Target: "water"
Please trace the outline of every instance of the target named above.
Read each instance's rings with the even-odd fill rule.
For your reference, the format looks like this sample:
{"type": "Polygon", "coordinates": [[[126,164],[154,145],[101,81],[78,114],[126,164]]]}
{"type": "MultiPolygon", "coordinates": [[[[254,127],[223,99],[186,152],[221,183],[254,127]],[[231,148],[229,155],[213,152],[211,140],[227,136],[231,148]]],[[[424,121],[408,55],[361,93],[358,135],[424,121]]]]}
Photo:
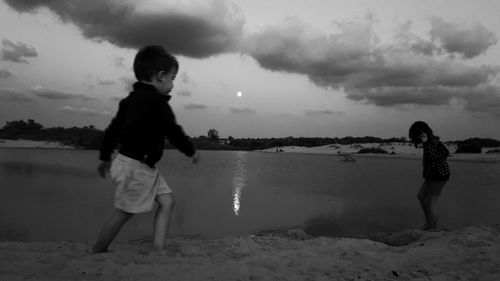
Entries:
{"type": "MultiPolygon", "coordinates": [[[[398,231],[423,225],[423,216],[415,196],[421,183],[421,161],[417,159],[370,157],[357,157],[357,162],[340,162],[336,156],[250,152],[201,151],[202,160],[196,167],[178,151],[167,150],[159,168],[176,195],[176,204],[171,223],[170,236],[184,235],[211,238],[250,234],[269,229],[299,227],[311,235],[354,236],[382,231],[398,231]]],[[[101,225],[112,209],[113,191],[110,182],[97,176],[97,151],[17,149],[0,149],[0,240],[37,241],[51,241],[68,240],[83,241],[94,240],[101,225]]],[[[440,224],[449,228],[478,224],[500,223],[500,165],[496,163],[451,162],[452,176],[439,201],[440,224]]],[[[123,239],[138,239],[152,233],[152,213],[135,217],[125,225],[119,237],[123,239]]]]}

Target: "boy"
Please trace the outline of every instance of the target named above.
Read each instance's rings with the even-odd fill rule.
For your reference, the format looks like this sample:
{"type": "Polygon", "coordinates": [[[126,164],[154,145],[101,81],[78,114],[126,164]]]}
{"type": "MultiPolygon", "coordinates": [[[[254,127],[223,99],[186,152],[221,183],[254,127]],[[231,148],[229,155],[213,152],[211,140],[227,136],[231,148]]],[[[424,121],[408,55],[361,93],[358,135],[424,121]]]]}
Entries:
{"type": "Polygon", "coordinates": [[[173,83],[179,67],[177,59],[160,46],[147,46],[140,49],[136,55],[133,66],[135,75],[138,81],[133,86],[133,91],[125,98],[120,101],[118,112],[105,132],[100,153],[101,162],[97,169],[103,178],[108,171],[115,187],[115,208],[111,216],[104,224],[93,248],[94,253],[106,252],[109,245],[117,235],[121,228],[134,214],[152,211],[155,200],[158,204],[154,220],[153,252],[163,252],[166,247],[166,240],[174,198],[171,190],[155,166],[162,157],[166,136],[175,147],[186,155],[192,158],[194,164],[198,163],[200,157],[180,126],[176,122],[174,114],[168,103],[170,98],[169,94],[173,87],[173,83]],[[111,155],[118,146],[119,152],[111,163],[111,155]]]}

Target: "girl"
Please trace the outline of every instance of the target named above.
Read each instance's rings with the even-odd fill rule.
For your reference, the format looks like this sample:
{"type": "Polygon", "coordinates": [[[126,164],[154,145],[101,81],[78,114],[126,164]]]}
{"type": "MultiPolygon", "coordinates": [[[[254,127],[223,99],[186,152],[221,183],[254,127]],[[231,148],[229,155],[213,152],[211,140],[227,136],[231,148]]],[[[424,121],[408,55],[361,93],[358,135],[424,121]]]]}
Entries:
{"type": "Polygon", "coordinates": [[[439,137],[434,136],[432,129],[424,121],[417,121],[410,126],[409,133],[409,137],[417,148],[420,143],[423,147],[423,176],[425,180],[422,185],[417,195],[424,212],[426,222],[422,228],[424,230],[436,229],[438,218],[436,210],[436,202],[443,188],[450,176],[450,171],[447,159],[449,152],[447,148],[439,141],[439,137]]]}

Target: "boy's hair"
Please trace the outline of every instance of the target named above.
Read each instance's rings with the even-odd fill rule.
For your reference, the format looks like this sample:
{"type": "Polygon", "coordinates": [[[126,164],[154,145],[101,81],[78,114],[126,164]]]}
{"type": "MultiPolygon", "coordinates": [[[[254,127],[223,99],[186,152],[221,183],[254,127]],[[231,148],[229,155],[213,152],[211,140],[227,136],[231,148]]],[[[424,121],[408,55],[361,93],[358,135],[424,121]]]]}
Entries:
{"type": "Polygon", "coordinates": [[[422,133],[426,133],[429,137],[434,137],[433,132],[431,128],[430,128],[428,124],[422,121],[415,121],[411,126],[409,130],[409,137],[414,143],[416,147],[417,144],[420,140],[420,136],[422,133]]]}
{"type": "Polygon", "coordinates": [[[141,48],[136,55],[134,61],[133,65],[134,73],[138,81],[151,81],[151,78],[156,74],[161,71],[169,71],[174,68],[177,70],[179,69],[179,65],[176,57],[167,52],[162,46],[156,45],[150,45],[141,48]]]}

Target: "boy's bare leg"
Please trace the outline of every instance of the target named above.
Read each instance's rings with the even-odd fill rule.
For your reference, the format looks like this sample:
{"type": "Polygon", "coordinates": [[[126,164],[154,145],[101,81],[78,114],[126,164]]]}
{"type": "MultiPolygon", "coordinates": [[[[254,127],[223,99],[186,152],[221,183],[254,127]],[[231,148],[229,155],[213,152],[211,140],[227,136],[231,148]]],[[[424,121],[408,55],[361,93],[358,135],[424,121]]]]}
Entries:
{"type": "Polygon", "coordinates": [[[99,253],[107,251],[109,245],[113,240],[119,232],[121,228],[132,216],[132,214],[123,211],[118,209],[114,209],[112,214],[107,220],[102,227],[97,240],[92,249],[93,253],[99,253]]]}
{"type": "Polygon", "coordinates": [[[156,211],[154,222],[153,247],[153,252],[163,252],[166,248],[166,240],[169,227],[171,214],[174,206],[174,196],[171,192],[166,194],[160,194],[155,198],[159,205],[156,211]]]}

